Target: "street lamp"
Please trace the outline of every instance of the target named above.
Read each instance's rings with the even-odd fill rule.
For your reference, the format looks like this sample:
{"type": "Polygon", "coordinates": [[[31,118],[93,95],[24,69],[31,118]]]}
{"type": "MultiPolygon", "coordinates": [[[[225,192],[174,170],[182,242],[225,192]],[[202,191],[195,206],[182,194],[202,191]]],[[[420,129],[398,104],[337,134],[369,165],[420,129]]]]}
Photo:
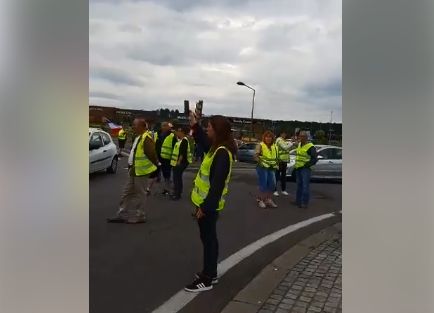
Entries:
{"type": "Polygon", "coordinates": [[[240,81],[239,82],[238,80],[237,85],[244,86],[252,90],[253,90],[252,106],[251,113],[251,136],[254,137],[253,120],[254,107],[255,93],[255,89],[251,87],[240,81]]]}

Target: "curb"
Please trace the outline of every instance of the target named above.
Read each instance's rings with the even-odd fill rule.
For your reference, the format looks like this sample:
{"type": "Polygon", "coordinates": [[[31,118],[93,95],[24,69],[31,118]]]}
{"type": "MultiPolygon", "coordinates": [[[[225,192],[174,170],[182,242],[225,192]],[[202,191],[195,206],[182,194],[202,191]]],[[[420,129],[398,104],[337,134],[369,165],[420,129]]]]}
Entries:
{"type": "Polygon", "coordinates": [[[328,227],[313,235],[303,240],[288,250],[268,265],[243,289],[228,303],[221,313],[257,313],[260,309],[263,303],[267,300],[270,295],[292,268],[312,250],[319,246],[323,242],[341,236],[338,234],[342,231],[341,222],[329,227],[328,227]]]}

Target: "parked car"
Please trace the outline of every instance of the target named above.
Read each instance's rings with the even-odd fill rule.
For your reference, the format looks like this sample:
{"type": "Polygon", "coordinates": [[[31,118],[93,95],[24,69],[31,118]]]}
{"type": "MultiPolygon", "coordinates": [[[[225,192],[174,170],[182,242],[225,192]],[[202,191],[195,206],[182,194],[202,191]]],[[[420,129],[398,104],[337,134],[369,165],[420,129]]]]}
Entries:
{"type": "Polygon", "coordinates": [[[255,163],[256,162],[254,159],[255,151],[257,144],[258,143],[244,143],[246,144],[242,144],[238,149],[238,153],[237,158],[238,156],[238,161],[243,162],[255,163]]]}
{"type": "MultiPolygon", "coordinates": [[[[318,162],[312,168],[312,173],[311,178],[316,179],[342,180],[342,149],[341,147],[326,145],[315,145],[318,153],[318,162]]],[[[296,149],[290,151],[290,161],[287,168],[287,177],[291,180],[295,180],[295,174],[294,169],[295,163],[296,149]]]]}
{"type": "Polygon", "coordinates": [[[105,170],[109,173],[116,173],[118,164],[118,158],[117,147],[109,134],[101,129],[93,128],[89,128],[89,173],[93,173],[99,171],[105,170]]]}

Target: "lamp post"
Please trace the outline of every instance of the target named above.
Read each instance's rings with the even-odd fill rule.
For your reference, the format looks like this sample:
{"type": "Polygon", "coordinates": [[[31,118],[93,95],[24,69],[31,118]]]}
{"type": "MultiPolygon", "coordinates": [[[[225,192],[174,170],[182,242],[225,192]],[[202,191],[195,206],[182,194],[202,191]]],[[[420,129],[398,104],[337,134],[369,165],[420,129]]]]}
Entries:
{"type": "Polygon", "coordinates": [[[253,119],[254,108],[255,94],[255,89],[251,87],[240,81],[239,82],[238,80],[237,85],[244,86],[252,90],[253,90],[252,106],[251,113],[251,136],[254,137],[253,119]]]}

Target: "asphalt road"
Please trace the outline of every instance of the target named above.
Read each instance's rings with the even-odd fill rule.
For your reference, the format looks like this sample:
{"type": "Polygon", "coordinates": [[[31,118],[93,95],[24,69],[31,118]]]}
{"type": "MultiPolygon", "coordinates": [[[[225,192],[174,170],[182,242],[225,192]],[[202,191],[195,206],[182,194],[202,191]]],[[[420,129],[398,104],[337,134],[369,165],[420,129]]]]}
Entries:
{"type": "MultiPolygon", "coordinates": [[[[148,223],[139,225],[111,224],[106,223],[106,217],[111,216],[117,211],[120,194],[127,177],[125,157],[120,160],[118,174],[96,173],[90,177],[90,313],[109,313],[114,312],[137,313],[150,312],[192,281],[194,273],[201,270],[202,253],[197,224],[190,215],[192,208],[189,199],[189,192],[196,170],[192,169],[187,171],[184,176],[185,192],[182,201],[174,202],[159,194],[158,184],[148,202],[148,223]]],[[[341,210],[341,184],[313,183],[311,189],[313,199],[309,208],[304,210],[291,205],[289,197],[279,197],[275,199],[279,207],[272,210],[265,210],[257,208],[254,195],[256,188],[256,174],[251,165],[237,164],[242,169],[234,169],[227,204],[218,223],[218,231],[220,246],[220,260],[224,259],[249,244],[279,229],[314,216],[341,210]]],[[[194,312],[207,305],[211,293],[219,294],[219,308],[224,305],[223,300],[238,291],[264,266],[292,243],[309,234],[300,232],[289,238],[284,238],[274,246],[253,255],[244,263],[227,273],[221,283],[212,291],[198,297],[183,310],[194,312]]],[[[288,192],[294,194],[296,184],[288,182],[288,192]]],[[[308,231],[312,232],[325,225],[317,225],[308,231]]]]}

